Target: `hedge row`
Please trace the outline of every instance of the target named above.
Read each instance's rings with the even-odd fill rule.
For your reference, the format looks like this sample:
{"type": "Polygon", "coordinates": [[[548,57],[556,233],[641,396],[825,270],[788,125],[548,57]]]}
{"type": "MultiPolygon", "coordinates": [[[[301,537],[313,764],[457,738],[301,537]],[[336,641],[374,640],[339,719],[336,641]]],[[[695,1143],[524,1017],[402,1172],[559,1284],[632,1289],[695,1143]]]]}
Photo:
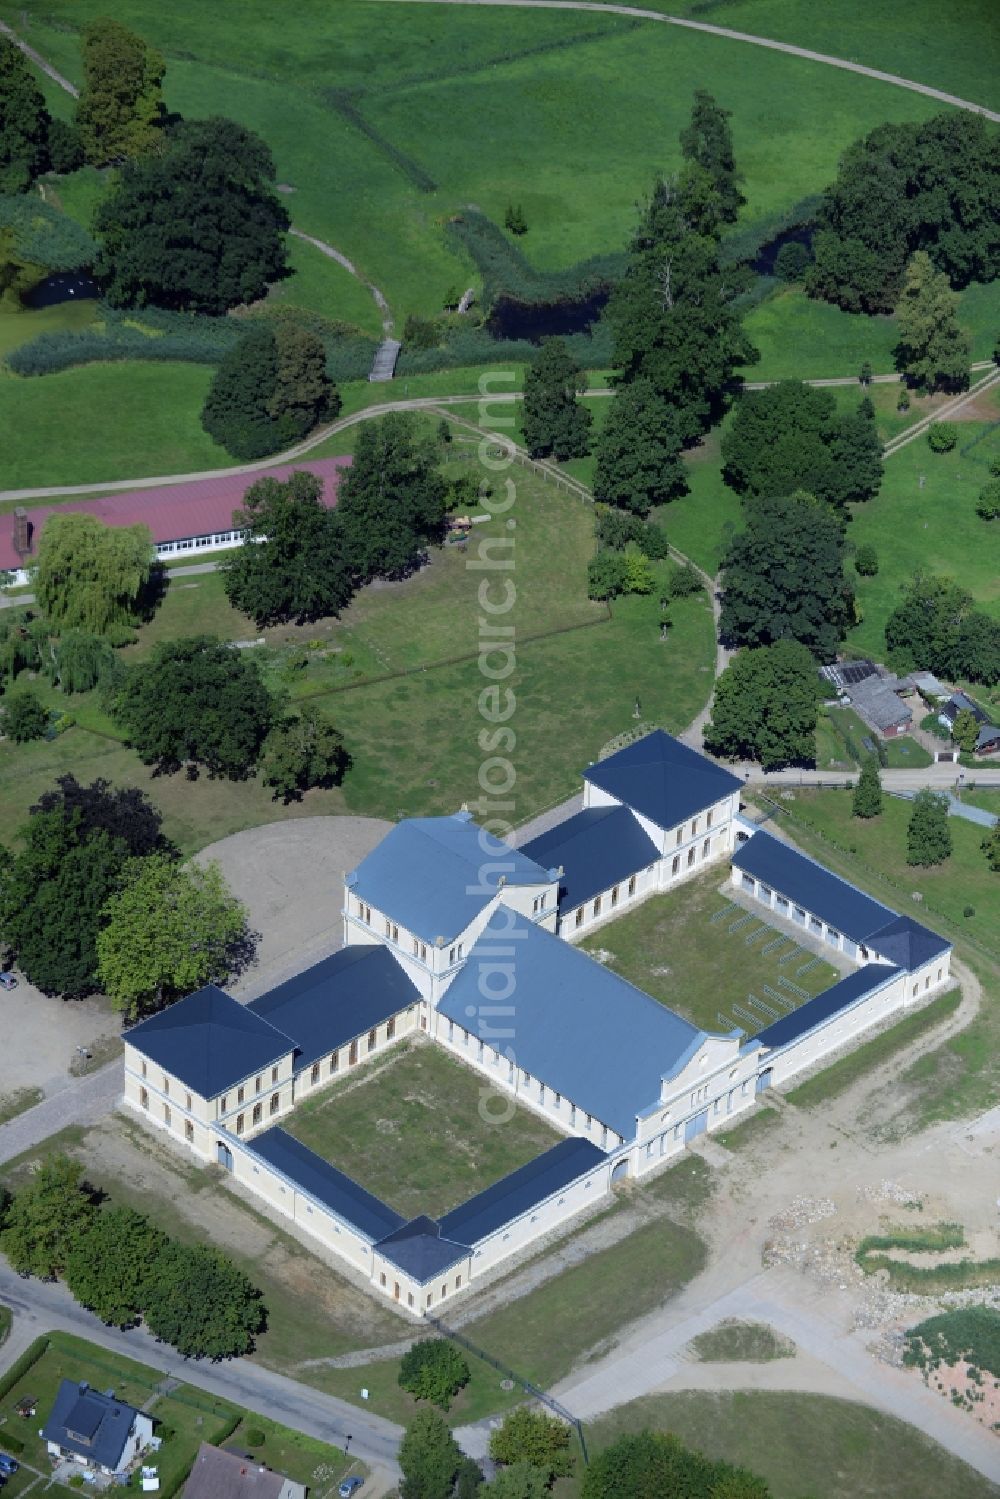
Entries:
{"type": "Polygon", "coordinates": [[[4,1398],[29,1371],[34,1367],[49,1347],[49,1339],[47,1335],[41,1335],[34,1340],[0,1377],[0,1399],[4,1398]]]}
{"type": "Polygon", "coordinates": [[[537,304],[558,300],[584,298],[620,279],[626,269],[625,251],[595,257],[558,271],[540,271],[530,264],[525,255],[497,225],[479,211],[467,210],[448,223],[448,235],[475,263],[483,282],[483,303],[488,308],[502,293],[522,303],[537,304]]]}
{"type": "MultiPolygon", "coordinates": [[[[400,376],[428,373],[458,367],[508,363],[521,364],[531,361],[537,354],[538,346],[526,340],[496,340],[481,328],[452,333],[441,346],[426,350],[402,348],[396,370],[400,376]]],[[[597,322],[590,335],[580,333],[567,336],[563,340],[571,354],[584,369],[604,368],[611,364],[612,340],[610,329],[602,322],[597,322]]]]}

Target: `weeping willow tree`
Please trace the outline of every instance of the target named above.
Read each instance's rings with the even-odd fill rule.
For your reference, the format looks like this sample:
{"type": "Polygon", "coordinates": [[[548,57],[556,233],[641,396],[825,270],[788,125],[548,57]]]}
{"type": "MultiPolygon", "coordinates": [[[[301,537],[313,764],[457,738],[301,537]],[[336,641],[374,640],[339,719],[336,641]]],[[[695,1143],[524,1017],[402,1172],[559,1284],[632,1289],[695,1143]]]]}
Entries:
{"type": "Polygon", "coordinates": [[[60,630],[80,630],[93,635],[113,637],[136,622],[140,599],[150,577],[154,556],[152,537],[147,526],[110,527],[84,513],[64,512],[49,516],[39,543],[37,571],[34,581],[37,602],[52,626],[60,630]]]}

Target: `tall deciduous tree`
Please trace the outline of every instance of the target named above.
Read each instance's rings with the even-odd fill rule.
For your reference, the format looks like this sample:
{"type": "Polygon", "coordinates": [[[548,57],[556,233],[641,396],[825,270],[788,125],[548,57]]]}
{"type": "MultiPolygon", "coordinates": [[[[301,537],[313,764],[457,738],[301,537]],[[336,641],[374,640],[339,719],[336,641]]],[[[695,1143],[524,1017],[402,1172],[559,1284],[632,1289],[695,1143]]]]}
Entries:
{"type": "Polygon", "coordinates": [[[81,46],[84,80],[77,109],[77,122],[86,159],[95,166],[114,164],[152,151],[160,137],[164,116],[161,86],[166,67],[162,55],[121,23],[106,16],[95,19],[83,31],[81,46]]]}
{"type": "Polygon", "coordinates": [[[924,391],[965,389],[968,385],[972,342],[959,326],[957,314],[958,300],[943,272],[936,271],[928,254],[918,250],[907,268],[896,310],[899,339],[894,352],[897,367],[912,385],[924,391]]]}
{"type": "Polygon", "coordinates": [[[598,439],[593,486],[596,500],[644,515],[653,507],[688,491],[686,472],[681,456],[681,441],[675,410],[661,399],[648,379],[640,377],[622,386],[614,396],[606,422],[598,439]]]}
{"type": "Polygon", "coordinates": [[[749,273],[735,267],[720,267],[717,238],[692,226],[682,195],[673,185],[659,180],[629,248],[626,274],[613,291],[605,315],[614,336],[614,363],[624,384],[641,376],[648,378],[661,400],[676,410],[679,436],[685,444],[693,443],[722,410],[737,368],[759,357],[744,332],[736,298],[749,286],[749,273]]]}
{"type": "Polygon", "coordinates": [[[978,738],[979,728],[979,723],[970,709],[963,709],[957,714],[952,729],[952,737],[955,743],[966,753],[974,752],[978,738]]]}
{"type": "Polygon", "coordinates": [[[673,1434],[646,1430],[638,1433],[627,1433],[595,1455],[585,1473],[582,1491],[583,1499],[659,1499],[675,1495],[690,1499],[760,1499],[768,1499],[770,1491],[766,1483],[747,1470],[734,1468],[727,1463],[715,1461],[684,1447],[673,1434]]]}
{"type": "Polygon", "coordinates": [[[870,819],[879,815],[882,810],[882,796],[879,761],[872,755],[864,761],[854,792],[852,810],[853,816],[864,819],[870,819]]]}
{"type": "Polygon", "coordinates": [[[72,1242],[65,1258],[64,1274],[67,1285],[76,1300],[107,1324],[128,1328],[138,1322],[146,1305],[156,1264],[168,1241],[166,1236],[143,1215],[128,1207],[120,1206],[97,1212],[89,1218],[83,1231],[72,1242]]]}
{"type": "Polygon", "coordinates": [[[246,460],[277,451],[307,434],[319,422],[333,417],[339,409],[341,398],[326,373],[325,349],[319,336],[288,321],[277,325],[252,328],[223,358],[207,394],[201,421],[206,431],[235,457],[246,460]]]}
{"type": "Polygon", "coordinates": [[[221,565],[226,593],[233,606],[252,617],[259,628],[292,620],[299,623],[338,613],[350,600],[354,588],[336,515],[321,502],[322,480],[307,472],[295,472],[284,482],[271,477],[259,478],[247,491],[234,523],[247,531],[246,543],[221,565]]]}
{"type": "Polygon", "coordinates": [[[25,55],[9,38],[0,35],[0,194],[25,193],[34,180],[46,167],[48,154],[47,143],[51,121],[43,96],[36,84],[25,55]]]}
{"type": "Polygon", "coordinates": [[[496,1462],[508,1465],[524,1461],[542,1472],[548,1485],[556,1478],[565,1476],[572,1471],[572,1460],[570,1456],[570,1429],[565,1423],[528,1407],[518,1407],[504,1418],[503,1423],[490,1435],[490,1455],[496,1462]]]}
{"type": "Polygon", "coordinates": [[[948,677],[963,677],[990,685],[1000,681],[1000,622],[973,607],[972,595],[954,580],[946,577],[917,574],[906,588],[902,599],[886,622],[885,637],[888,650],[898,664],[906,669],[921,668],[948,677]]]}
{"type": "Polygon", "coordinates": [[[546,1499],[550,1491],[550,1486],[543,1472],[526,1461],[520,1460],[500,1470],[492,1482],[481,1489],[482,1499],[546,1499]]]}
{"type": "Polygon", "coordinates": [[[98,976],[113,1005],[131,1022],[144,1010],[158,1007],[209,982],[222,983],[245,956],[248,939],[247,914],[241,902],[230,892],[218,864],[183,866],[162,853],[134,861],[123,872],[121,888],[111,895],[103,910],[104,924],[97,935],[98,976]]]}
{"type": "Polygon", "coordinates": [[[771,645],[739,652],[717,681],[711,719],[704,731],[705,746],[711,752],[731,758],[749,758],[760,762],[764,769],[776,769],[784,765],[813,763],[815,755],[815,734],[818,712],[817,664],[805,646],[788,639],[771,645]]]}
{"type": "Polygon", "coordinates": [[[63,1271],[75,1246],[87,1229],[96,1211],[91,1197],[84,1187],[82,1166],[65,1155],[49,1156],[17,1193],[7,1211],[0,1244],[12,1267],[19,1273],[50,1280],[63,1271]]]}
{"type": "Polygon", "coordinates": [[[948,820],[948,800],[946,796],[929,790],[917,792],[907,829],[907,863],[911,865],[930,866],[944,862],[952,853],[952,840],[948,820]]]}
{"type": "Polygon", "coordinates": [[[96,940],[105,903],[118,884],[127,861],[163,846],[159,814],[138,790],[117,791],[101,780],[85,788],[71,777],[63,777],[57,790],[44,794],[20,832],[21,847],[0,874],[0,934],[16,954],[21,971],[44,992],[76,997],[92,992],[97,983],[96,940]]]}
{"type": "Polygon", "coordinates": [[[442,1338],[418,1339],[401,1359],[398,1380],[399,1386],[419,1400],[427,1400],[445,1410],[449,1410],[452,1397],[469,1382],[470,1370],[467,1361],[453,1344],[442,1338]]]}
{"type": "Polygon", "coordinates": [[[140,306],[148,304],[215,315],[264,296],[270,283],[286,274],[285,235],[291,219],[274,191],[275,167],[269,150],[257,134],[231,120],[217,117],[199,121],[187,121],[171,129],[162,152],[126,164],[114,189],[100,202],[93,222],[101,246],[94,269],[106,281],[105,295],[114,306],[140,306]]]}
{"type": "Polygon", "coordinates": [[[890,312],[896,304],[907,261],[913,252],[926,249],[935,265],[959,289],[971,280],[992,281],[1000,266],[1000,155],[995,128],[973,113],[954,110],[919,124],[883,124],[852,146],[842,155],[836,181],[826,190],[813,243],[815,259],[806,281],[807,290],[850,311],[890,312]]]}
{"type": "Polygon", "coordinates": [[[981,848],[986,857],[988,866],[992,872],[1000,874],[1000,822],[997,822],[982,841],[981,848]]]}
{"type": "Polygon", "coordinates": [[[462,1462],[462,1454],[442,1416],[435,1410],[423,1410],[416,1413],[406,1428],[399,1450],[399,1461],[403,1476],[401,1499],[451,1499],[455,1479],[462,1462]]]}
{"type": "Polygon", "coordinates": [[[311,704],[305,704],[299,716],[287,718],[272,729],[265,744],[261,767],[263,783],[273,788],[275,798],[280,798],[286,803],[300,799],[307,789],[339,785],[352,762],[341,735],[334,725],[311,704]]]}
{"type": "Polygon", "coordinates": [[[402,577],[417,564],[427,544],[441,540],[449,486],[436,468],[437,454],[433,444],[417,440],[411,419],[405,413],[391,413],[377,422],[365,423],[358,436],[352,465],[340,486],[337,511],[345,555],[357,581],[364,584],[377,577],[402,577]]]}
{"type": "Polygon", "coordinates": [[[211,774],[237,779],[247,776],[256,764],[263,743],[275,718],[274,704],[255,663],[247,654],[206,635],[163,642],[156,646],[149,660],[132,666],[114,698],[112,709],[143,760],[169,772],[188,766],[204,765],[211,774]]]}
{"type": "Polygon", "coordinates": [[[685,159],[698,165],[709,177],[719,202],[719,216],[725,223],[734,223],[746,201],[739,188],[741,177],[736,168],[730,124],[731,112],[721,107],[709,92],[699,88],[695,93],[690,122],[681,133],[681,149],[685,159]]]}
{"type": "Polygon", "coordinates": [[[831,659],[853,619],[853,594],[843,568],[844,549],[839,519],[829,506],[802,492],[782,498],[748,500],[745,529],[733,538],[721,565],[723,584],[720,635],[738,644],[756,646],[783,640],[799,641],[821,660],[831,659]]]}
{"type": "Polygon", "coordinates": [[[50,515],[40,537],[34,583],[37,602],[50,622],[63,630],[80,630],[96,635],[107,635],[134,624],[152,571],[154,551],[150,529],[144,525],[112,527],[87,514],[67,511],[50,515]]]}
{"type": "Polygon", "coordinates": [[[266,1312],[259,1289],[225,1255],[206,1245],[191,1246],[170,1242],[158,1257],[147,1295],[144,1319],[150,1331],[186,1357],[218,1359],[236,1357],[252,1352],[258,1335],[266,1326],[266,1312]]]}
{"type": "Polygon", "coordinates": [[[870,403],[862,402],[854,415],[838,415],[832,392],[811,387],[800,381],[787,380],[758,391],[744,393],[722,442],[725,480],[737,493],[768,497],[788,495],[799,488],[836,505],[871,498],[878,490],[882,475],[881,448],[870,403]]]}
{"type": "Polygon", "coordinates": [[[589,411],[579,403],[577,396],[584,382],[583,372],[560,338],[546,338],[526,373],[523,410],[523,427],[527,448],[533,457],[553,456],[560,460],[584,456],[589,450],[589,431],[592,419],[589,411]]]}

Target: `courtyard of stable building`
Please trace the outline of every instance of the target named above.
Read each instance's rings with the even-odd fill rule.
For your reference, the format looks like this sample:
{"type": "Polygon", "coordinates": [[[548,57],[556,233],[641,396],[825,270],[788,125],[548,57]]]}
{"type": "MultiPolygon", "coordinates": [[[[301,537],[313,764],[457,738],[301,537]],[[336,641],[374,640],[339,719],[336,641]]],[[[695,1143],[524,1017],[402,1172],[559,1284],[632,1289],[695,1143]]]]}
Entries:
{"type": "Polygon", "coordinates": [[[246,1005],[211,986],[134,1026],[126,1038],[126,1103],[204,1161],[216,1162],[271,1212],[285,1216],[404,1309],[423,1315],[603,1198],[615,1182],[655,1171],[698,1137],[752,1108],[759,1092],[803,1071],[947,981],[951,948],[932,932],[873,900],[741,816],[737,778],[659,731],[587,769],[583,811],[517,851],[490,838],[468,816],[401,821],[344,881],[344,948],[246,1005]]]}

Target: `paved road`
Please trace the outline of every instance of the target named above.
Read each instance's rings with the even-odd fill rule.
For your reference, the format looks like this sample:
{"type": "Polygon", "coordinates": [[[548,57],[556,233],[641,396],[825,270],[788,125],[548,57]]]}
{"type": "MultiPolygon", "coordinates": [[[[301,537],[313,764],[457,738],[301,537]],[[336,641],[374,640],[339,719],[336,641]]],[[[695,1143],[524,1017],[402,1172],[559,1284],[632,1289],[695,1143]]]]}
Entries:
{"type": "Polygon", "coordinates": [[[0,1369],[8,1366],[35,1336],[55,1329],[81,1336],[114,1353],[142,1361],[166,1374],[198,1385],[215,1396],[229,1400],[321,1440],[343,1446],[346,1435],[351,1434],[350,1453],[398,1479],[396,1456],[402,1429],[380,1417],[244,1359],[218,1363],[186,1360],[140,1328],[125,1332],[107,1327],[77,1304],[62,1285],[20,1278],[0,1259],[0,1300],[15,1313],[14,1330],[0,1352],[0,1369]]]}
{"type": "Polygon", "coordinates": [[[615,14],[688,29],[760,47],[857,74],[920,94],[949,105],[982,115],[995,122],[1000,122],[1000,114],[983,106],[927,85],[841,58],[753,34],[690,19],[671,16],[659,11],[616,3],[600,3],[596,0],[388,0],[388,3],[421,4],[446,4],[531,9],[542,8],[615,14]]]}
{"type": "Polygon", "coordinates": [[[120,1058],[90,1074],[74,1080],[62,1089],[0,1127],[0,1163],[10,1160],[35,1146],[70,1125],[90,1125],[105,1117],[115,1106],[122,1091],[122,1063],[120,1058]]]}

